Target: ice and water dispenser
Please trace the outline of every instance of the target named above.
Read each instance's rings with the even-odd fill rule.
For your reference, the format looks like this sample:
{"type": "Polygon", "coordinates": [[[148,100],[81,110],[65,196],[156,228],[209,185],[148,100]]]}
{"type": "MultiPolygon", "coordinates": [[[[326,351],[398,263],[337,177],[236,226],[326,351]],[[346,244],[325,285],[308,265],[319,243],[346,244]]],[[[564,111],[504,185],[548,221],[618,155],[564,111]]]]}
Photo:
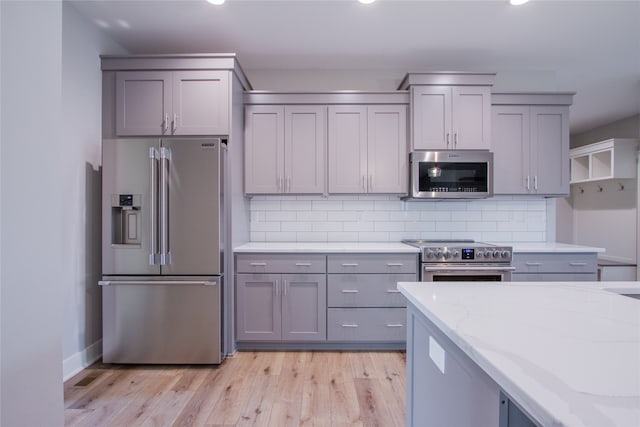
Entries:
{"type": "Polygon", "coordinates": [[[136,194],[111,194],[112,245],[135,245],[139,246],[141,243],[141,207],[142,195],[136,194]]]}

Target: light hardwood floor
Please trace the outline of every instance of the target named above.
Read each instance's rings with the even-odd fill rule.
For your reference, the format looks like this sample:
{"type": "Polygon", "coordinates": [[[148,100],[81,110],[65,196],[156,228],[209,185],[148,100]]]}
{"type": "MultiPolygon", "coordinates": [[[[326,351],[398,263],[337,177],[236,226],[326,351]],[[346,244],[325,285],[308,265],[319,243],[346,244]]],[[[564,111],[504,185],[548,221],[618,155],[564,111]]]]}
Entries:
{"type": "Polygon", "coordinates": [[[65,425],[70,426],[278,426],[405,426],[405,353],[396,351],[384,352],[239,352],[219,366],[140,366],[95,364],[64,383],[65,425]]]}

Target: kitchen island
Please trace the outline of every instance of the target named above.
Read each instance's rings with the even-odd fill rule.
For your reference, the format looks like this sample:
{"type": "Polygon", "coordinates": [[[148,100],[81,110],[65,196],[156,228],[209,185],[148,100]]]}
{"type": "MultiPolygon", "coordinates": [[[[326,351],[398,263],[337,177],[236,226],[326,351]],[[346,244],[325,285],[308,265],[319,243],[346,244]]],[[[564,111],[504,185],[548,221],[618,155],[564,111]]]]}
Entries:
{"type": "Polygon", "coordinates": [[[495,284],[463,283],[435,284],[405,282],[397,285],[407,300],[407,425],[472,426],[540,425],[547,426],[640,426],[640,300],[640,282],[530,282],[495,284]]]}

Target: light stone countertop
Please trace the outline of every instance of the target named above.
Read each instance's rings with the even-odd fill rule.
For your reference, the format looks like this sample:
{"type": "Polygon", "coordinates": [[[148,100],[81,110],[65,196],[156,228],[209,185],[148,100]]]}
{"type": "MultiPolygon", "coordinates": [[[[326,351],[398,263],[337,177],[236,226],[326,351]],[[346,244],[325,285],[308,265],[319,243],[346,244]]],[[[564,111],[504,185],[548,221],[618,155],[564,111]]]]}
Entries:
{"type": "Polygon", "coordinates": [[[640,300],[617,294],[640,294],[640,282],[513,282],[501,284],[457,283],[444,284],[403,282],[398,286],[405,297],[493,379],[498,385],[542,425],[571,426],[640,426],[640,300]]]}
{"type": "MultiPolygon", "coordinates": [[[[349,252],[372,253],[418,253],[419,249],[415,247],[398,242],[250,242],[234,248],[234,252],[239,253],[292,253],[299,252],[314,253],[342,253],[349,252]]],[[[544,252],[570,252],[601,253],[606,250],[602,248],[560,243],[498,242],[488,242],[501,246],[512,246],[514,253],[544,252]]]]}
{"type": "Polygon", "coordinates": [[[411,253],[419,254],[419,249],[415,247],[398,242],[251,242],[234,248],[234,253],[294,253],[298,252],[305,253],[411,253]]]}

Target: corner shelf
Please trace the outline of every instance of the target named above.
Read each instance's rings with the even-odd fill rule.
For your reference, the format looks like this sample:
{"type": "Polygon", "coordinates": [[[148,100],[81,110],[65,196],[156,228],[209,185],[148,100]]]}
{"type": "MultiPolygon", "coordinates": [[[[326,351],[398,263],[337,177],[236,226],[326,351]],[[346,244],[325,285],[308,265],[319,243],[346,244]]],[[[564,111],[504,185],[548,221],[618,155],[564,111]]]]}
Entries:
{"type": "Polygon", "coordinates": [[[570,150],[570,183],[579,183],[609,179],[624,179],[635,178],[637,174],[637,167],[638,139],[629,139],[616,138],[576,148],[570,150]]]}

